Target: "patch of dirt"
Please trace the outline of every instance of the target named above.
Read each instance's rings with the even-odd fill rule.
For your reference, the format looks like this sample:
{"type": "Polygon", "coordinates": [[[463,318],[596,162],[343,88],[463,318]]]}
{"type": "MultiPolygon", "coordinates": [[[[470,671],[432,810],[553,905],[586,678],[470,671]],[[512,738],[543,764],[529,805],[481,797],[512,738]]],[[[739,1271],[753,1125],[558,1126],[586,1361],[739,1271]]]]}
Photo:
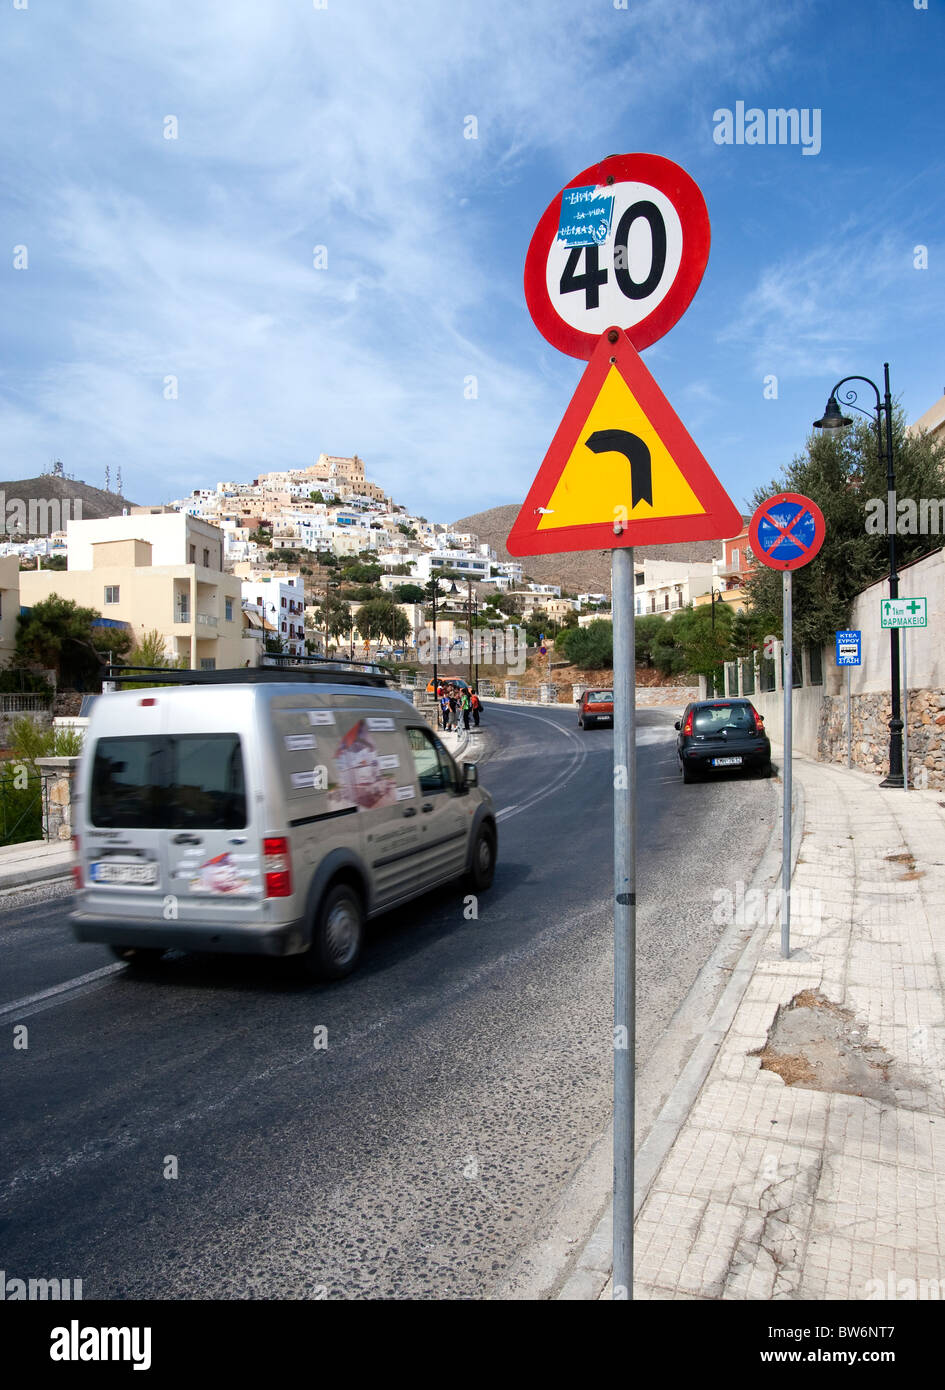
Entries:
{"type": "Polygon", "coordinates": [[[748,1055],[761,1057],[761,1068],[779,1074],[786,1085],[861,1096],[908,1109],[935,1109],[922,1078],[900,1065],[882,1046],[869,1038],[853,1012],[815,990],[803,990],[777,1012],[764,1047],[748,1055]],[[916,1102],[915,1092],[921,1092],[921,1105],[916,1102]]]}
{"type": "Polygon", "coordinates": [[[908,881],[917,879],[924,876],[925,871],[916,869],[916,862],[912,853],[907,851],[884,856],[885,860],[892,863],[902,864],[907,871],[900,875],[899,881],[908,881]]]}

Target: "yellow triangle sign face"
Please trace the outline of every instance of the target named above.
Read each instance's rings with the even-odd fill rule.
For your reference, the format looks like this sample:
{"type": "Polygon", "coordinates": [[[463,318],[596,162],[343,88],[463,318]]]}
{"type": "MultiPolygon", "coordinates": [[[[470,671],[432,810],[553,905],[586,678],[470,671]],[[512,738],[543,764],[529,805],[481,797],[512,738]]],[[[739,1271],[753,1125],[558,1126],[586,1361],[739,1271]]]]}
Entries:
{"type": "Polygon", "coordinates": [[[623,330],[610,330],[602,334],[506,542],[510,554],[528,555],[733,537],[741,530],[742,518],[623,330]]]}
{"type": "Polygon", "coordinates": [[[616,366],[612,364],[558,481],[538,524],[540,532],[573,525],[586,525],[625,514],[636,520],[705,514],[705,510],[616,366]],[[652,502],[640,497],[633,506],[630,458],[615,448],[598,454],[589,449],[585,440],[612,430],[633,434],[647,446],[650,456],[652,502]]]}

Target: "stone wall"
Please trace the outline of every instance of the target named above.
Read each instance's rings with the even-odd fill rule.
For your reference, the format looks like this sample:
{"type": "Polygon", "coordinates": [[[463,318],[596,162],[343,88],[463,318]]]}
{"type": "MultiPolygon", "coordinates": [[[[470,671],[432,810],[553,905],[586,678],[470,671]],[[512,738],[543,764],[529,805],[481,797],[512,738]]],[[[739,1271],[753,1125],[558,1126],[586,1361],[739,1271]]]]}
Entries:
{"type": "Polygon", "coordinates": [[[689,703],[701,698],[699,688],[679,686],[646,686],[636,685],[636,707],[663,706],[683,708],[689,703]]]}
{"type": "MultiPolygon", "coordinates": [[[[910,689],[908,705],[908,756],[910,785],[921,788],[945,788],[945,691],[932,689],[910,689]]],[[[852,764],[870,772],[879,773],[888,768],[890,703],[889,693],[856,694],[851,698],[852,764]]],[[[818,754],[824,760],[845,763],[847,757],[846,696],[831,696],[823,699],[818,738],[818,754]]]]}
{"type": "Polygon", "coordinates": [[[36,759],[36,765],[44,781],[44,838],[48,841],[69,841],[72,836],[72,807],[73,777],[79,761],[78,757],[47,757],[36,759]]]}

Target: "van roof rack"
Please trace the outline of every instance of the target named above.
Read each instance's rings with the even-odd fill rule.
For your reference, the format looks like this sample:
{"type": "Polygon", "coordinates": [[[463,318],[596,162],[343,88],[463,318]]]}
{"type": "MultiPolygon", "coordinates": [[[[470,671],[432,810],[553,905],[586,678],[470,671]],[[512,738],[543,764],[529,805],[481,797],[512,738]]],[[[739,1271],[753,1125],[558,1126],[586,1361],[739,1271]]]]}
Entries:
{"type": "Polygon", "coordinates": [[[309,658],[301,665],[274,665],[204,670],[107,664],[103,671],[103,681],[137,686],[264,683],[345,684],[385,688],[390,678],[383,669],[371,663],[323,658],[309,658]]]}

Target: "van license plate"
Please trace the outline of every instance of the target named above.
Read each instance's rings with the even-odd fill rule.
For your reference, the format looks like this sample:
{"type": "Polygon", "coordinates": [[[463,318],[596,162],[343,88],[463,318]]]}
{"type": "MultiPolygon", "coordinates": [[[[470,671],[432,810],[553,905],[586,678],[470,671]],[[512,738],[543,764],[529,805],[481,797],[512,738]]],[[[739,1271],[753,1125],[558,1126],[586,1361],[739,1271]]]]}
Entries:
{"type": "Polygon", "coordinates": [[[732,766],[741,765],[743,759],[739,756],[716,758],[712,760],[712,766],[717,767],[732,766]]]}
{"type": "Polygon", "coordinates": [[[95,862],[90,867],[90,878],[92,882],[107,884],[135,884],[150,885],[156,882],[156,866],[155,862],[133,863],[119,863],[95,862]]]}

